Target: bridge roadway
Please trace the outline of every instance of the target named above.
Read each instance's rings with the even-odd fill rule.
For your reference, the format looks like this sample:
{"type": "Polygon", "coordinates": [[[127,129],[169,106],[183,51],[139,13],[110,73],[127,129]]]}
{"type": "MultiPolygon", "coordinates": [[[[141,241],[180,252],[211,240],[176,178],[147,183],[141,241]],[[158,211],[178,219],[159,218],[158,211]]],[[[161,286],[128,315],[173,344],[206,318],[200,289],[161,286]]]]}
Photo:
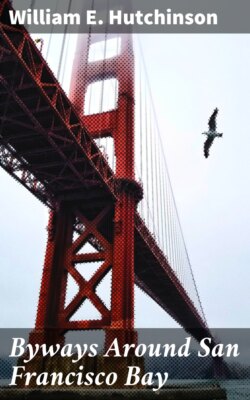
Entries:
{"type": "MultiPolygon", "coordinates": [[[[114,204],[116,197],[115,175],[95,143],[86,130],[82,122],[28,33],[24,27],[11,27],[8,16],[9,2],[5,0],[0,5],[0,143],[0,165],[12,176],[48,207],[53,208],[55,203],[60,200],[73,201],[80,207],[84,207],[81,212],[87,213],[88,219],[94,211],[90,206],[106,203],[114,204]]],[[[155,301],[192,335],[198,339],[209,334],[209,330],[185,289],[181,284],[155,240],[137,213],[135,231],[135,264],[136,284],[155,301]]]]}

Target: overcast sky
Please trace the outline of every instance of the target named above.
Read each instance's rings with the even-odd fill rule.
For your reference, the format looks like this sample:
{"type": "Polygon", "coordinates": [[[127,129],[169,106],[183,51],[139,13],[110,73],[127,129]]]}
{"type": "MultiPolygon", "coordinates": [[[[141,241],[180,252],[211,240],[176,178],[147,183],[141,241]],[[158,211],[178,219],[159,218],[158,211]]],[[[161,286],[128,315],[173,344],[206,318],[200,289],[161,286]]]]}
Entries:
{"type": "MultiPolygon", "coordinates": [[[[250,327],[249,316],[250,301],[249,294],[250,270],[250,189],[248,184],[250,167],[250,139],[249,124],[250,102],[250,57],[249,53],[250,35],[143,35],[141,39],[149,77],[173,187],[188,250],[206,317],[210,327],[250,327]],[[206,160],[203,155],[203,131],[207,129],[207,121],[215,107],[219,107],[218,130],[224,133],[223,139],[218,139],[211,149],[211,156],[206,160]]],[[[1,193],[0,201],[1,238],[0,243],[1,265],[0,298],[0,323],[2,327],[30,327],[34,325],[46,240],[47,211],[42,204],[4,172],[0,170],[1,193]]],[[[136,294],[136,327],[171,327],[176,325],[163,311],[137,289],[136,294]]]]}

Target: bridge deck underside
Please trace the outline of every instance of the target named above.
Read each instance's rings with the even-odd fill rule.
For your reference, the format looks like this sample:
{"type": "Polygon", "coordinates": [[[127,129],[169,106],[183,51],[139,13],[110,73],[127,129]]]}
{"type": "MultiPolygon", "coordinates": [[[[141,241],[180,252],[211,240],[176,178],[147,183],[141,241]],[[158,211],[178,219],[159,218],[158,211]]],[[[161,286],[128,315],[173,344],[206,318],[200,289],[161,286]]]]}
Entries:
{"type": "MultiPolygon", "coordinates": [[[[9,27],[4,7],[0,13],[0,164],[5,170],[22,184],[41,201],[52,209],[57,200],[82,201],[96,208],[99,204],[116,202],[115,176],[93,140],[88,134],[79,117],[24,28],[14,31],[9,27]]],[[[136,218],[135,261],[136,284],[187,330],[193,333],[198,339],[208,331],[206,325],[151,234],[138,214],[136,218]]]]}

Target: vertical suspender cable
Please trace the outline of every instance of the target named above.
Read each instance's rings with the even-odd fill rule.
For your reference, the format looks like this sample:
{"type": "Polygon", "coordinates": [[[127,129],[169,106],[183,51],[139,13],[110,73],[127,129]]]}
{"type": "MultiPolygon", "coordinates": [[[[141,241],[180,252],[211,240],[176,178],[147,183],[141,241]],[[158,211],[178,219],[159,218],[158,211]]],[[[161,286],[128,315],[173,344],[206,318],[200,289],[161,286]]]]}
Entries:
{"type": "MultiPolygon", "coordinates": [[[[49,39],[48,45],[45,57],[45,58],[48,62],[48,58],[51,45],[53,32],[54,30],[54,26],[52,23],[51,27],[49,39]]],[[[59,4],[59,0],[57,0],[55,8],[55,10],[53,11],[57,12],[59,4]]],[[[36,0],[32,0],[34,1],[36,0]]]]}
{"type": "Polygon", "coordinates": [[[144,104],[144,114],[143,118],[145,119],[145,126],[146,144],[146,148],[145,150],[146,158],[145,162],[146,166],[146,192],[147,210],[147,225],[149,222],[149,207],[148,203],[149,189],[149,177],[148,158],[148,143],[149,139],[148,134],[147,112],[147,94],[145,89],[145,92],[144,97],[145,95],[144,104]]]}
{"type": "MultiPolygon", "coordinates": [[[[62,63],[65,47],[66,38],[68,29],[68,25],[66,25],[64,29],[62,45],[59,60],[59,64],[57,74],[57,79],[60,80],[60,76],[61,72],[62,63]]],[[[67,12],[69,15],[71,8],[72,4],[72,0],[69,0],[67,12]]]]}

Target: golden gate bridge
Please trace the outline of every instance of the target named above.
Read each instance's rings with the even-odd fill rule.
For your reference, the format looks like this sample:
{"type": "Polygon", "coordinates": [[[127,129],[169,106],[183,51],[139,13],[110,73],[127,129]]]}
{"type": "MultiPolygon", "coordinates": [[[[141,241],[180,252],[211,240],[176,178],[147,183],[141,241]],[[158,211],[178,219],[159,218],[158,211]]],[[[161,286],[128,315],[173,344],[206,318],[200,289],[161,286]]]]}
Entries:
{"type": "Polygon", "coordinates": [[[118,34],[79,34],[74,59],[68,59],[68,53],[71,47],[70,35],[64,32],[57,71],[50,68],[51,34],[45,44],[41,38],[36,40],[23,26],[11,26],[9,19],[10,1],[2,0],[0,9],[0,166],[50,209],[47,246],[35,328],[33,333],[41,342],[52,343],[63,342],[65,333],[73,330],[102,329],[111,334],[121,329],[121,343],[136,341],[136,334],[134,328],[134,287],[135,283],[186,330],[198,340],[210,334],[197,289],[179,220],[147,77],[144,70],[143,55],[138,43],[133,44],[132,35],[118,34]],[[83,319],[76,317],[79,310],[88,299],[100,314],[100,319],[83,319]],[[98,285],[111,273],[111,302],[109,307],[97,292],[98,285]],[[63,88],[69,79],[66,69],[69,63],[73,64],[70,87],[68,96],[63,88]],[[89,264],[96,267],[90,279],[86,279],[81,273],[89,264]],[[69,290],[69,279],[77,283],[77,293],[71,297],[69,290]],[[134,46],[139,51],[139,57],[134,57],[134,46]]]}

